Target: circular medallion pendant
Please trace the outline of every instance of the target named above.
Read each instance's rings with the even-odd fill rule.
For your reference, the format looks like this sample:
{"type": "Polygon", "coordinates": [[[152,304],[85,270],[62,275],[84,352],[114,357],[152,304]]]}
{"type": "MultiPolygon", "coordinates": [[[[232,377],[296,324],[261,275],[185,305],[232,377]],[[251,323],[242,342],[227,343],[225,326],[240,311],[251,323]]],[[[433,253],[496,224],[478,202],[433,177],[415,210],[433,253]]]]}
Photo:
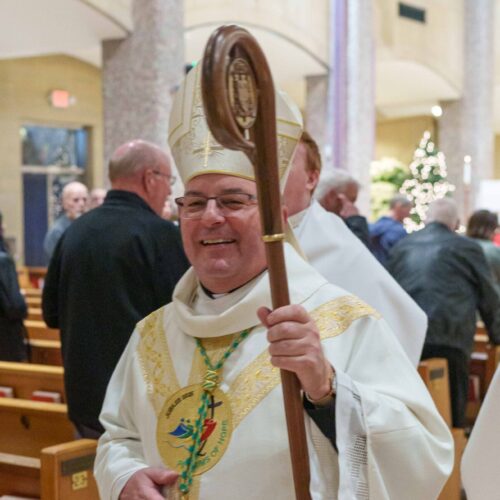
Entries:
{"type": "MultiPolygon", "coordinates": [[[[194,443],[192,438],[201,401],[202,389],[201,385],[195,384],[181,389],[172,395],[166,402],[159,414],[156,433],[157,446],[161,457],[166,466],[178,472],[183,471],[183,462],[190,456],[189,447],[194,443]]],[[[227,395],[217,387],[210,395],[208,408],[201,435],[200,445],[197,452],[194,475],[201,474],[216,465],[226,450],[232,434],[232,414],[227,395]]]]}

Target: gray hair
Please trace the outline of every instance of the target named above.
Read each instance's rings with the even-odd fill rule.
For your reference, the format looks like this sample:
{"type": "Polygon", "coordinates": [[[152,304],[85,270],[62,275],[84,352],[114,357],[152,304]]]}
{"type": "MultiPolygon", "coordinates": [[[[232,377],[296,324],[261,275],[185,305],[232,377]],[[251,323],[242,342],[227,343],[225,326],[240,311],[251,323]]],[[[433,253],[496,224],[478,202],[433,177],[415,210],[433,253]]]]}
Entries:
{"type": "Polygon", "coordinates": [[[321,200],[332,190],[342,193],[346,190],[347,186],[354,184],[359,188],[360,184],[355,178],[346,171],[338,168],[331,169],[324,169],[321,173],[318,185],[315,191],[314,196],[317,200],[321,200]]]}
{"type": "Polygon", "coordinates": [[[451,230],[455,230],[459,219],[458,214],[458,210],[456,202],[452,199],[447,197],[433,201],[429,206],[425,223],[428,224],[432,222],[438,222],[448,226],[451,230]]]}
{"type": "Polygon", "coordinates": [[[163,162],[166,161],[171,165],[172,163],[171,156],[155,144],[142,140],[134,140],[118,147],[113,154],[109,163],[109,179],[112,182],[120,178],[130,177],[144,169],[149,167],[155,169],[163,162]]]}
{"type": "Polygon", "coordinates": [[[406,206],[413,205],[412,201],[409,200],[405,195],[399,194],[397,195],[396,195],[392,198],[391,199],[389,203],[389,208],[391,209],[395,208],[396,205],[406,206]]]}

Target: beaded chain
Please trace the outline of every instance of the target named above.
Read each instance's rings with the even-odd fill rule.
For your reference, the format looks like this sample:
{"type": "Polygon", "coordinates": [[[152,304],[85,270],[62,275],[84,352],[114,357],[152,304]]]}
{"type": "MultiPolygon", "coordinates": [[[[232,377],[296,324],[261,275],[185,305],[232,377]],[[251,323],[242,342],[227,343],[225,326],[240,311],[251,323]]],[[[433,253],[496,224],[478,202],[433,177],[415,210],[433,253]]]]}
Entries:
{"type": "Polygon", "coordinates": [[[209,358],[207,353],[200,340],[196,337],[196,344],[202,356],[207,369],[202,384],[203,391],[201,397],[197,418],[195,422],[195,429],[192,438],[192,444],[188,447],[189,454],[188,458],[183,462],[184,469],[181,473],[179,487],[180,491],[184,496],[188,493],[193,481],[193,476],[196,466],[196,456],[200,447],[200,442],[204,424],[207,414],[209,403],[210,395],[218,386],[220,382],[219,377],[219,373],[225,362],[229,357],[237,348],[242,341],[249,335],[250,328],[241,332],[233,341],[226,351],[214,366],[209,358]]]}

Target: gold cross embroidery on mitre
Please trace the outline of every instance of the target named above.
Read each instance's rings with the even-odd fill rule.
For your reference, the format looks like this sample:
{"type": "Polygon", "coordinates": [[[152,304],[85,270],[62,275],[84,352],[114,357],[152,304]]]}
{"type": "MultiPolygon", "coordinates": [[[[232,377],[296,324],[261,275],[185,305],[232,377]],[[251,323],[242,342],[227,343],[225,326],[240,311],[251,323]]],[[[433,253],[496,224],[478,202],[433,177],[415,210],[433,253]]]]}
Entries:
{"type": "Polygon", "coordinates": [[[209,157],[215,154],[221,154],[219,153],[225,149],[221,145],[214,141],[212,135],[208,131],[205,140],[201,144],[195,145],[195,148],[193,150],[193,154],[203,158],[203,166],[205,169],[208,165],[208,161],[209,157]]]}

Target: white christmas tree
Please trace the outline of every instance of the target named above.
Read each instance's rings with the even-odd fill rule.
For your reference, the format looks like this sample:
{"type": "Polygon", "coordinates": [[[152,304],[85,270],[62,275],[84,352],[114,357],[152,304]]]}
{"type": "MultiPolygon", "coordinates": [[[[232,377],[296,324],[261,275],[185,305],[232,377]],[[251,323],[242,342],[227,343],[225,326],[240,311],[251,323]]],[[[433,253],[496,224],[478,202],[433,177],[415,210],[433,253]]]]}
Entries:
{"type": "Polygon", "coordinates": [[[409,198],[414,204],[409,218],[405,223],[407,230],[411,232],[422,228],[425,220],[429,205],[434,200],[445,197],[455,190],[455,186],[450,183],[446,180],[447,172],[445,158],[444,154],[438,150],[432,141],[430,132],[426,131],[414,153],[413,160],[409,166],[411,174],[411,178],[405,180],[399,191],[409,198]]]}

